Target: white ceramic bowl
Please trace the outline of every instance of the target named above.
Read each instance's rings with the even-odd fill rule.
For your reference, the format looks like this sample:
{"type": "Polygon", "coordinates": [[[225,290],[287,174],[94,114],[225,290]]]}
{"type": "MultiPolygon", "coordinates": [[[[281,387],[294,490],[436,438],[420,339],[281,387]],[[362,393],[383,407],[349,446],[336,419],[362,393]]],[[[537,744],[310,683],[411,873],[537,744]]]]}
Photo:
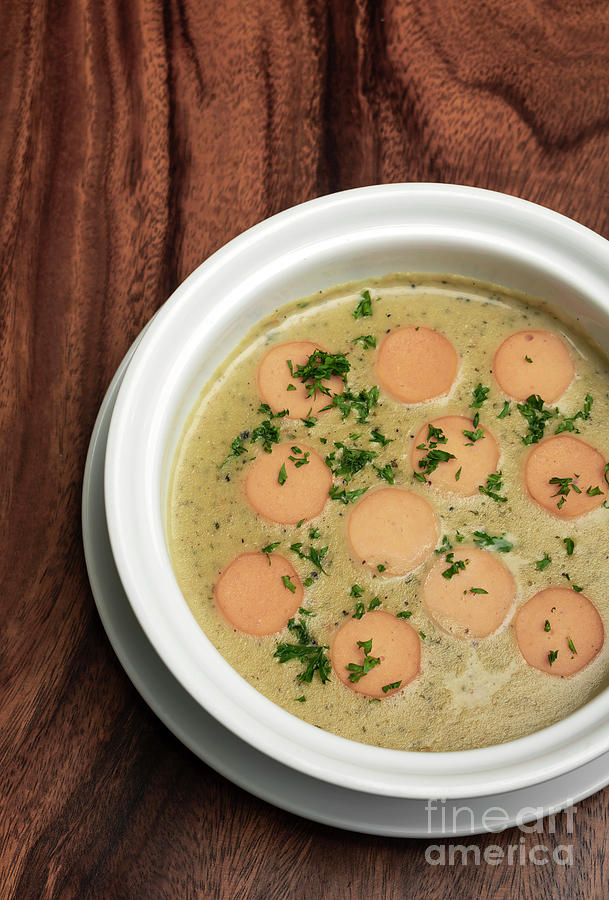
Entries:
{"type": "Polygon", "coordinates": [[[167,551],[164,518],[171,461],[185,420],[209,375],[259,318],[287,301],[342,282],[400,271],[455,273],[497,283],[546,298],[580,322],[606,350],[609,346],[609,243],[573,221],[520,199],[472,188],[446,185],[402,184],[369,187],[328,196],[290,209],[252,228],[213,255],[182,284],[150,323],[127,371],[112,418],[106,458],[105,491],[108,526],[117,568],[136,616],[163,661],[197,702],[245,741],[284,764],[334,784],[376,794],[416,798],[472,797],[511,790],[547,780],[573,769],[609,749],[609,691],[605,691],[563,721],[522,739],[486,748],[462,752],[421,753],[381,749],[340,738],[301,721],[260,694],[226,663],[197,625],[176,583],[167,551]]]}

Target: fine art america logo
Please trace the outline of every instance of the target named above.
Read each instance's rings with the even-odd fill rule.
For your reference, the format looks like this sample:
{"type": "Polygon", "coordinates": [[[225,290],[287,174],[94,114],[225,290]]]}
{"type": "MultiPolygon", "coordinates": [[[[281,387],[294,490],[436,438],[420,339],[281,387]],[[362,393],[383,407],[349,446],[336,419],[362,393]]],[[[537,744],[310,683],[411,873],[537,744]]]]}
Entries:
{"type": "Polygon", "coordinates": [[[556,843],[557,815],[562,816],[560,833],[573,837],[574,829],[574,818],[577,808],[571,804],[560,813],[551,813],[544,818],[544,809],[524,806],[515,817],[499,806],[489,807],[481,813],[468,806],[447,805],[443,800],[428,800],[425,807],[427,814],[427,830],[430,835],[450,837],[460,833],[499,833],[507,828],[516,826],[522,834],[505,847],[494,844],[482,846],[475,842],[429,844],[425,851],[426,862],[432,866],[502,865],[515,866],[533,865],[538,866],[554,865],[570,867],[573,863],[573,843],[556,843]],[[540,836],[527,839],[526,835],[540,836]]]}

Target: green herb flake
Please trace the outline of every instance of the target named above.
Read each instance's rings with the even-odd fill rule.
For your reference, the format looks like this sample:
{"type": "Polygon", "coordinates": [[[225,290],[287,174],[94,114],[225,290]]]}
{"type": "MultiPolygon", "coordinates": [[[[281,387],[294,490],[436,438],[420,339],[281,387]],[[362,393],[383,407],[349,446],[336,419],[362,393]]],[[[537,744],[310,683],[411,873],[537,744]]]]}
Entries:
{"type": "Polygon", "coordinates": [[[408,619],[412,616],[412,611],[408,610],[404,611],[402,611],[398,612],[396,616],[397,618],[408,619]]]}
{"type": "Polygon", "coordinates": [[[351,586],[350,595],[353,598],[359,598],[363,596],[364,590],[361,586],[355,584],[351,586]]]}
{"type": "Polygon", "coordinates": [[[355,612],[351,617],[358,620],[362,618],[365,613],[365,604],[361,601],[357,601],[355,607],[355,612]]]}
{"type": "Polygon", "coordinates": [[[556,660],[558,656],[558,650],[550,650],[548,653],[548,657],[549,665],[552,666],[552,665],[556,660]]]}
{"type": "Polygon", "coordinates": [[[357,641],[357,645],[364,651],[364,659],[362,664],[354,663],[347,663],[346,670],[350,672],[349,681],[353,683],[357,683],[363,677],[367,675],[370,670],[381,663],[380,658],[371,656],[372,642],[372,638],[365,641],[357,641]]]}
{"type": "Polygon", "coordinates": [[[551,628],[551,626],[549,620],[546,619],[545,621],[544,628],[544,632],[550,632],[551,628]]]}
{"type": "Polygon", "coordinates": [[[572,538],[566,537],[568,538],[563,538],[563,543],[564,543],[567,555],[571,556],[574,552],[575,543],[572,538]]]}
{"type": "Polygon", "coordinates": [[[507,502],[507,497],[502,496],[498,493],[503,489],[503,479],[502,472],[500,469],[498,472],[489,474],[487,481],[486,486],[479,485],[479,492],[487,496],[497,502],[507,502]]]}
{"type": "Polygon", "coordinates": [[[480,382],[472,392],[473,401],[470,405],[471,408],[479,409],[486,402],[487,398],[490,388],[486,387],[483,387],[480,382]]]}
{"type": "Polygon", "coordinates": [[[469,589],[469,593],[474,594],[488,594],[488,591],[484,589],[475,587],[473,587],[469,589]]]}
{"type": "MultiPolygon", "coordinates": [[[[462,432],[464,436],[468,438],[469,443],[466,444],[466,446],[470,446],[474,444],[479,440],[485,437],[484,431],[482,428],[478,428],[475,432],[471,430],[464,429],[462,432]]],[[[476,424],[474,422],[474,427],[476,424]]]]}
{"type": "Polygon", "coordinates": [[[308,358],[304,364],[294,367],[289,359],[287,363],[292,376],[299,379],[304,385],[308,396],[313,397],[320,393],[329,397],[332,396],[329,388],[325,382],[333,376],[340,377],[346,386],[348,374],[351,365],[344,354],[332,354],[316,349],[308,358]]]}
{"type": "Polygon", "coordinates": [[[428,423],[428,432],[426,444],[417,445],[416,449],[426,450],[426,453],[418,460],[418,467],[423,471],[414,473],[414,477],[418,480],[423,482],[427,482],[427,476],[437,469],[440,462],[445,462],[456,458],[455,455],[443,450],[438,449],[438,445],[447,443],[447,439],[442,430],[428,423]]]}
{"type": "Polygon", "coordinates": [[[583,408],[577,412],[574,416],[564,418],[562,422],[558,425],[554,433],[557,434],[564,432],[581,433],[575,423],[579,420],[589,420],[594,400],[590,394],[586,394],[584,401],[583,408]]]}
{"type": "Polygon", "coordinates": [[[361,298],[352,314],[354,319],[358,319],[372,316],[372,300],[369,289],[367,289],[361,292],[361,298]]]}
{"type": "Polygon", "coordinates": [[[303,552],[303,542],[296,542],[290,545],[290,550],[298,555],[299,558],[310,562],[322,573],[327,575],[326,571],[323,567],[323,561],[329,548],[327,547],[316,548],[311,545],[309,547],[308,553],[303,552]]]}
{"type": "Polygon", "coordinates": [[[525,355],[525,360],[527,363],[531,363],[534,361],[531,358],[525,355]]]}
{"type": "Polygon", "coordinates": [[[419,636],[424,640],[426,639],[426,635],[423,631],[419,631],[419,636]]]}
{"type": "Polygon", "coordinates": [[[352,392],[350,389],[346,389],[341,393],[334,395],[330,404],[323,408],[323,411],[333,408],[339,409],[343,421],[353,413],[356,417],[357,424],[367,424],[369,420],[370,411],[378,405],[379,389],[376,385],[367,390],[363,389],[356,393],[352,392]]]}
{"type": "Polygon", "coordinates": [[[464,571],[469,563],[469,559],[461,560],[454,560],[454,553],[448,553],[446,556],[446,561],[451,565],[441,573],[444,578],[450,579],[461,571],[464,571]]]}
{"type": "Polygon", "coordinates": [[[291,383],[289,383],[286,389],[288,391],[296,391],[297,389],[295,385],[291,383]]]}
{"type": "Polygon", "coordinates": [[[379,597],[378,596],[373,598],[370,602],[368,607],[368,611],[371,611],[377,608],[381,605],[381,601],[379,597]]]}
{"type": "Polygon", "coordinates": [[[355,490],[347,491],[336,484],[330,488],[329,495],[330,499],[339,501],[346,505],[354,501],[368,490],[368,488],[363,488],[355,490]]]}
{"type": "Polygon", "coordinates": [[[548,554],[549,553],[545,552],[543,558],[535,562],[536,569],[540,571],[544,571],[550,564],[552,560],[548,554]]]}
{"type": "Polygon", "coordinates": [[[283,486],[287,479],[287,474],[286,470],[285,463],[283,463],[279,471],[277,480],[280,485],[283,486]]]}
{"type": "Polygon", "coordinates": [[[505,418],[508,414],[510,410],[510,404],[508,401],[504,401],[504,405],[503,405],[502,409],[497,416],[498,419],[501,419],[505,418]]]}
{"type": "Polygon", "coordinates": [[[394,483],[394,476],[392,468],[390,464],[388,464],[381,468],[373,464],[373,468],[377,474],[379,478],[385,480],[388,484],[393,485],[394,483]]]}
{"type": "Polygon", "coordinates": [[[379,443],[383,446],[385,446],[393,441],[393,439],[389,439],[382,434],[378,428],[373,428],[370,433],[371,434],[370,441],[371,442],[379,443]]]}
{"type": "Polygon", "coordinates": [[[554,477],[550,478],[548,483],[557,488],[556,492],[551,497],[561,497],[557,503],[557,508],[561,509],[565,502],[571,490],[578,494],[583,493],[580,487],[576,484],[574,479],[579,478],[578,474],[573,477],[554,477]]]}
{"type": "Polygon", "coordinates": [[[382,565],[383,564],[378,564],[377,567],[378,572],[381,573],[385,571],[386,571],[386,566],[382,565]]]}
{"type": "Polygon", "coordinates": [[[382,688],[383,693],[387,693],[388,691],[396,689],[400,687],[402,682],[400,680],[395,682],[384,685],[382,688]]]}
{"type": "Polygon", "coordinates": [[[568,637],[568,646],[572,653],[573,653],[577,655],[577,651],[571,638],[572,637],[568,637]]]}
{"type": "Polygon", "coordinates": [[[496,536],[490,535],[486,532],[482,531],[475,531],[473,539],[476,544],[481,548],[486,548],[505,553],[510,552],[513,548],[513,543],[505,538],[505,533],[496,536]]]}
{"type": "Polygon", "coordinates": [[[330,469],[334,475],[339,476],[347,483],[373,459],[377,456],[376,451],[370,451],[357,448],[350,448],[341,442],[334,442],[335,450],[326,456],[325,460],[326,464],[330,469]]]}
{"type": "Polygon", "coordinates": [[[297,587],[293,584],[289,575],[281,576],[284,587],[291,591],[289,592],[295,593],[297,587]]]}
{"type": "Polygon", "coordinates": [[[556,411],[548,409],[544,406],[544,402],[540,395],[533,394],[529,396],[523,404],[517,404],[517,408],[527,421],[528,425],[528,434],[524,435],[521,439],[524,444],[528,445],[539,442],[543,437],[547,421],[551,418],[556,415],[556,411]]]}
{"type": "Polygon", "coordinates": [[[365,349],[371,349],[376,347],[377,342],[376,338],[372,335],[362,335],[355,338],[353,342],[355,343],[360,342],[365,349]]]}
{"type": "Polygon", "coordinates": [[[262,548],[261,552],[266,555],[270,566],[271,565],[270,554],[280,545],[279,541],[268,544],[262,548]]]}
{"type": "Polygon", "coordinates": [[[462,467],[459,467],[459,468],[455,474],[455,481],[459,481],[461,475],[462,469],[462,467]]]}
{"type": "Polygon", "coordinates": [[[300,702],[298,703],[306,702],[306,698],[303,694],[302,696],[295,698],[294,697],[295,702],[300,702]]]}

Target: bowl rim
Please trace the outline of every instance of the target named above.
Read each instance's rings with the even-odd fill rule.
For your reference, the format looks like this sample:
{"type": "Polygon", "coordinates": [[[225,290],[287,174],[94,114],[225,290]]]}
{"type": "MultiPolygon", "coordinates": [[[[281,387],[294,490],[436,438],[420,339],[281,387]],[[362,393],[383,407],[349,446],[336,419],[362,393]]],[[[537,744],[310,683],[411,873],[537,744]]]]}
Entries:
{"type": "MultiPolygon", "coordinates": [[[[271,757],[322,780],[372,793],[416,798],[480,796],[492,790],[511,790],[550,778],[581,765],[609,748],[609,688],[556,724],[513,741],[472,750],[432,752],[383,749],[343,738],[304,722],[266,698],[234,671],[196,624],[173,575],[165,543],[161,505],[153,500],[155,476],[159,469],[160,417],[170,414],[172,395],[182,354],[191,360],[201,335],[190,334],[178,350],[171,339],[193,312],[197,296],[216,278],[232,284],[247,256],[252,278],[265,278],[266,269],[255,272],[256,257],[281,245],[284,265],[290,264],[290,253],[308,253],[309,259],[331,240],[330,231],[343,221],[343,238],[357,217],[375,210],[377,217],[394,216],[390,224],[376,220],[360,238],[366,242],[382,238],[388,228],[396,231],[401,220],[408,229],[429,205],[431,214],[417,232],[445,240],[449,230],[440,217],[468,208],[496,222],[497,228],[526,226],[527,235],[540,234],[572,246],[586,265],[578,269],[578,278],[587,278],[587,295],[604,286],[604,298],[598,305],[609,318],[609,243],[589,229],[553,211],[509,195],[461,185],[405,183],[358,188],[307,201],[255,225],[217,251],[186,278],[150,321],[127,369],[111,419],[105,463],[104,486],[107,520],[113,555],[126,594],[139,623],[164,663],[196,701],[237,735],[271,757]],[[303,251],[302,240],[308,234],[311,239],[303,251]]],[[[201,315],[208,330],[218,326],[237,309],[234,292],[201,315]]]]}

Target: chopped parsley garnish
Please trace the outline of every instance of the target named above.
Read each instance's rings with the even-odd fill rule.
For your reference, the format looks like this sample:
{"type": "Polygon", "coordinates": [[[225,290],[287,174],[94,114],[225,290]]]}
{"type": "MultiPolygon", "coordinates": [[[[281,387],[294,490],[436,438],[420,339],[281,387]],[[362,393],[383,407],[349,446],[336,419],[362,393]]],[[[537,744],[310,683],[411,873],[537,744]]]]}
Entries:
{"type": "Polygon", "coordinates": [[[525,355],[525,360],[527,363],[531,363],[534,361],[531,358],[525,355]]]}
{"type": "Polygon", "coordinates": [[[296,590],[296,586],[293,584],[289,575],[281,576],[284,587],[291,591],[294,594],[296,590]]]}
{"type": "Polygon", "coordinates": [[[368,611],[371,611],[377,608],[381,605],[381,601],[379,597],[378,596],[373,598],[372,598],[370,602],[368,607],[368,611]]]}
{"type": "Polygon", "coordinates": [[[381,663],[381,659],[370,655],[372,646],[372,639],[364,641],[357,641],[357,645],[363,650],[364,654],[363,664],[353,663],[346,664],[346,670],[350,672],[349,681],[353,683],[357,683],[363,677],[373,668],[381,663]]]}
{"type": "Polygon", "coordinates": [[[397,618],[408,619],[412,616],[412,611],[408,610],[404,611],[402,611],[398,612],[396,616],[397,618]]]}
{"type": "Polygon", "coordinates": [[[356,584],[351,586],[350,595],[353,598],[360,598],[362,595],[363,597],[364,589],[360,586],[356,584]]]}
{"type": "Polygon", "coordinates": [[[471,430],[464,429],[462,432],[468,439],[471,442],[465,445],[467,446],[471,446],[479,440],[485,438],[484,430],[481,428],[477,428],[475,432],[471,430]]]}
{"type": "Polygon", "coordinates": [[[320,533],[318,529],[316,528],[311,528],[309,531],[309,538],[312,540],[317,539],[320,537],[320,533]]]}
{"type": "Polygon", "coordinates": [[[298,555],[299,559],[308,560],[321,572],[327,575],[327,573],[323,567],[323,560],[328,550],[328,546],[317,549],[310,545],[308,553],[304,553],[302,549],[303,546],[302,542],[297,542],[290,545],[290,550],[298,555]]]}
{"type": "Polygon", "coordinates": [[[270,554],[280,545],[279,541],[268,544],[262,548],[261,552],[266,555],[270,566],[271,565],[270,554]]]}
{"type": "Polygon", "coordinates": [[[442,576],[447,579],[450,579],[460,571],[464,571],[466,567],[469,563],[469,559],[454,561],[454,552],[451,552],[446,554],[446,562],[450,564],[449,567],[442,572],[442,576]]]}
{"type": "Polygon", "coordinates": [[[557,487],[556,493],[551,496],[554,497],[561,496],[556,508],[561,509],[565,502],[571,490],[578,494],[583,493],[580,487],[573,481],[580,476],[574,474],[574,478],[569,477],[564,478],[554,477],[549,480],[549,484],[557,487]]]}
{"type": "Polygon", "coordinates": [[[238,456],[247,452],[247,448],[244,446],[243,441],[239,434],[232,442],[230,446],[231,451],[221,465],[221,469],[231,458],[238,458],[238,456]]]}
{"type": "Polygon", "coordinates": [[[586,494],[590,496],[597,496],[603,494],[603,492],[598,485],[594,487],[590,486],[586,489],[586,494]]]}
{"type": "Polygon", "coordinates": [[[391,690],[396,689],[400,687],[402,682],[400,680],[395,682],[387,684],[382,686],[382,690],[385,694],[386,693],[391,690]]]}
{"type": "Polygon", "coordinates": [[[475,587],[473,587],[469,589],[469,593],[474,594],[488,594],[488,591],[484,589],[475,587]]]}
{"type": "Polygon", "coordinates": [[[304,519],[300,519],[296,526],[298,528],[300,528],[301,527],[304,521],[304,519]]]}
{"type": "Polygon", "coordinates": [[[425,640],[426,639],[426,635],[423,631],[419,631],[419,636],[420,634],[421,639],[425,640]]]}
{"type": "Polygon", "coordinates": [[[379,477],[384,480],[391,485],[395,484],[394,483],[394,477],[392,468],[390,464],[388,464],[381,468],[374,465],[373,467],[379,477]]]}
{"type": "Polygon", "coordinates": [[[479,485],[479,492],[488,496],[496,502],[507,502],[507,497],[501,496],[498,492],[502,490],[503,486],[502,473],[500,469],[498,472],[489,474],[487,481],[486,486],[479,485]]]}
{"type": "Polygon", "coordinates": [[[548,653],[548,657],[549,665],[552,666],[552,665],[556,660],[558,656],[558,650],[550,650],[548,653]]]}
{"type": "Polygon", "coordinates": [[[540,571],[544,571],[550,564],[552,560],[548,553],[546,552],[541,560],[536,561],[535,564],[536,568],[540,571]]]}
{"type": "Polygon", "coordinates": [[[361,298],[352,314],[354,319],[372,316],[372,301],[369,289],[367,289],[361,292],[361,298]]]}
{"type": "Polygon", "coordinates": [[[271,453],[272,448],[272,444],[279,442],[280,436],[280,431],[278,426],[273,424],[268,418],[254,429],[251,434],[250,442],[253,443],[257,441],[261,441],[264,452],[271,453]]]}
{"type": "Polygon", "coordinates": [[[303,584],[304,587],[309,587],[313,585],[315,580],[312,576],[309,575],[304,579],[303,584]]]}
{"type": "Polygon", "coordinates": [[[497,416],[497,418],[502,419],[507,416],[510,410],[510,404],[508,401],[504,401],[504,405],[503,405],[502,409],[497,416]]]}
{"type": "Polygon", "coordinates": [[[336,450],[327,455],[325,459],[326,464],[336,476],[342,476],[345,482],[349,482],[353,476],[363,469],[369,462],[377,456],[376,451],[369,451],[357,448],[347,448],[343,442],[333,442],[336,450]]]}
{"type": "Polygon", "coordinates": [[[569,556],[573,555],[575,543],[571,538],[568,537],[563,539],[563,542],[565,546],[566,552],[569,556]]]}
{"type": "Polygon", "coordinates": [[[453,546],[449,539],[447,535],[443,535],[442,541],[439,548],[435,549],[435,553],[439,555],[443,553],[449,553],[453,548],[453,546]]]}
{"type": "Polygon", "coordinates": [[[565,572],[563,572],[561,577],[565,577],[571,584],[572,589],[577,592],[582,592],[583,590],[582,586],[576,585],[571,583],[571,579],[569,574],[565,572]]]}
{"type": "Polygon", "coordinates": [[[377,570],[381,573],[385,571],[386,571],[386,566],[382,565],[383,564],[378,564],[377,566],[377,570]]]}
{"type": "Polygon", "coordinates": [[[312,408],[309,411],[306,418],[301,419],[306,428],[310,428],[314,427],[318,420],[317,417],[311,416],[312,408]]]}
{"type": "Polygon", "coordinates": [[[294,698],[295,702],[306,702],[306,697],[303,695],[299,696],[301,697],[294,698]]]}
{"type": "Polygon", "coordinates": [[[479,383],[476,388],[472,391],[473,401],[470,405],[471,408],[480,409],[484,403],[487,399],[488,394],[490,389],[487,387],[483,387],[481,383],[479,383]]]}
{"type": "Polygon", "coordinates": [[[423,482],[427,482],[426,476],[436,470],[440,462],[447,461],[451,459],[456,459],[455,455],[443,450],[438,449],[438,445],[447,443],[447,439],[442,429],[434,427],[432,424],[428,424],[428,429],[427,442],[423,444],[417,445],[416,449],[422,450],[426,451],[425,455],[418,460],[418,467],[423,471],[413,473],[415,478],[419,481],[423,482]]]}
{"type": "Polygon", "coordinates": [[[358,620],[362,618],[365,613],[365,604],[361,600],[356,602],[354,615],[353,613],[352,618],[358,619],[358,620]]]}
{"type": "Polygon", "coordinates": [[[554,433],[557,434],[563,432],[573,432],[579,434],[580,432],[575,424],[577,420],[588,420],[590,417],[592,406],[594,401],[590,394],[586,394],[584,401],[583,408],[577,412],[574,416],[564,418],[562,422],[558,425],[554,433]]]}
{"type": "Polygon", "coordinates": [[[339,409],[343,420],[349,417],[352,411],[356,415],[358,424],[367,424],[370,410],[378,405],[379,388],[374,386],[368,390],[362,389],[356,394],[349,389],[344,390],[342,393],[333,395],[332,402],[328,406],[324,407],[324,411],[333,407],[339,409]]]}
{"type": "Polygon", "coordinates": [[[291,451],[292,455],[287,458],[295,464],[295,468],[299,468],[309,463],[310,451],[304,452],[297,446],[292,446],[291,451]]]}
{"type": "Polygon", "coordinates": [[[266,416],[271,419],[276,418],[284,418],[289,414],[289,410],[285,409],[276,413],[273,412],[269,404],[264,403],[257,409],[258,414],[266,416]]]}
{"type": "Polygon", "coordinates": [[[604,478],[608,486],[609,486],[609,463],[607,463],[604,468],[604,478]]]}
{"type": "Polygon", "coordinates": [[[298,643],[278,642],[274,656],[281,664],[293,660],[298,660],[304,665],[304,669],[296,676],[301,683],[311,683],[316,671],[321,681],[325,684],[330,679],[331,664],[324,651],[329,647],[319,645],[313,640],[308,631],[306,623],[300,622],[291,619],[288,623],[288,629],[296,636],[298,643]]]}
{"type": "Polygon", "coordinates": [[[285,463],[283,463],[279,471],[277,480],[280,485],[283,486],[287,479],[287,474],[285,466],[285,463]]]}
{"type": "Polygon", "coordinates": [[[324,382],[333,376],[341,377],[345,383],[351,365],[344,354],[333,354],[317,349],[309,357],[304,364],[294,367],[291,361],[287,361],[291,375],[301,380],[305,386],[308,396],[315,396],[320,393],[331,397],[330,390],[324,382]]]}
{"type": "Polygon", "coordinates": [[[571,638],[572,637],[568,637],[568,646],[572,653],[577,654],[577,651],[571,638]]]}
{"type": "Polygon", "coordinates": [[[348,491],[338,485],[334,485],[330,488],[329,495],[330,499],[339,501],[346,505],[355,500],[368,490],[368,488],[364,488],[348,491]]]}
{"type": "Polygon", "coordinates": [[[529,396],[523,404],[517,404],[517,408],[527,421],[529,429],[528,434],[522,437],[522,441],[526,446],[538,442],[543,438],[546,424],[549,419],[556,415],[556,411],[545,408],[543,399],[538,395],[533,394],[529,396]]]}
{"type": "Polygon", "coordinates": [[[389,439],[382,434],[378,428],[375,428],[370,431],[371,436],[369,440],[372,442],[378,443],[385,447],[389,443],[393,442],[393,439],[389,439]]]}
{"type": "Polygon", "coordinates": [[[462,467],[459,467],[459,468],[455,474],[455,481],[459,481],[461,475],[462,469],[462,467]]]}
{"type": "Polygon", "coordinates": [[[481,548],[488,548],[505,553],[510,552],[513,548],[513,543],[505,538],[505,534],[494,536],[482,531],[475,531],[473,541],[481,548]]]}
{"type": "Polygon", "coordinates": [[[376,338],[372,335],[362,335],[355,338],[353,342],[355,343],[360,342],[365,349],[375,348],[377,343],[376,338]]]}
{"type": "Polygon", "coordinates": [[[297,389],[295,385],[291,383],[289,383],[286,389],[288,391],[296,391],[297,389]]]}
{"type": "Polygon", "coordinates": [[[549,620],[546,619],[545,621],[544,628],[544,632],[550,632],[551,628],[551,626],[549,620]]]}

